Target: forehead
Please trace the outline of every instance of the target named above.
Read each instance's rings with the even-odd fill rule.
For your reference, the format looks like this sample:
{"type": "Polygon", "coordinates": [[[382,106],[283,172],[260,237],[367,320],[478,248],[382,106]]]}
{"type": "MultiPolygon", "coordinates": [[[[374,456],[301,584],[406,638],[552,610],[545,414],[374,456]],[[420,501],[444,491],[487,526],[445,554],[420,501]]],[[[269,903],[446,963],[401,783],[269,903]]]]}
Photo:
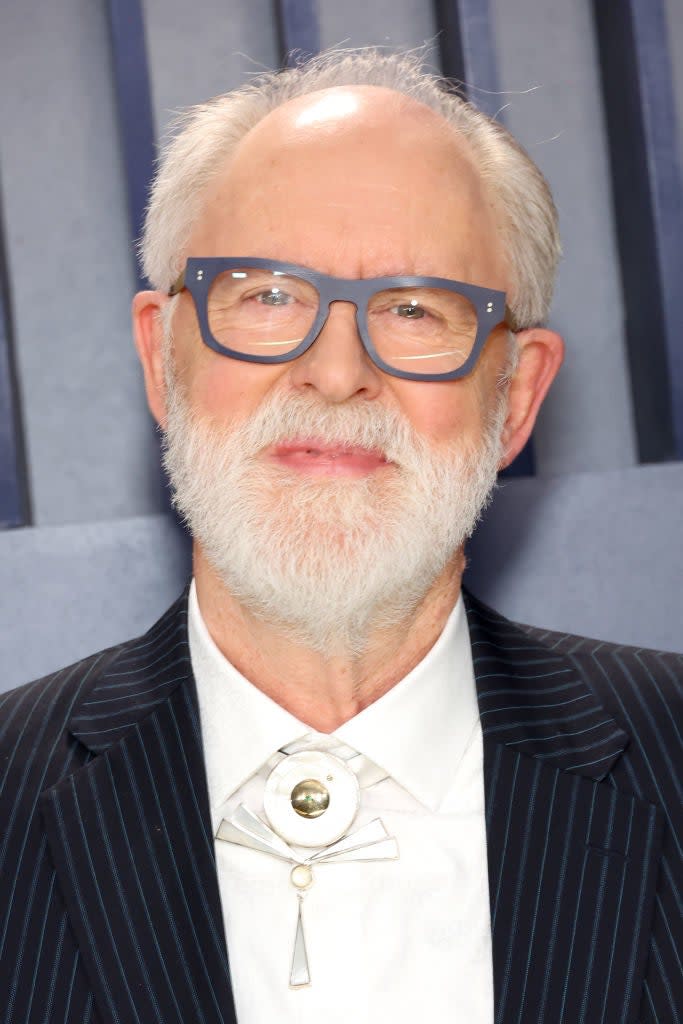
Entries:
{"type": "Polygon", "coordinates": [[[501,219],[496,202],[483,181],[468,146],[442,117],[420,103],[389,90],[372,87],[344,87],[321,91],[286,103],[262,119],[245,137],[208,186],[191,240],[189,255],[260,255],[300,262],[329,273],[351,277],[406,272],[455,276],[504,288],[505,269],[501,241],[501,219]]]}

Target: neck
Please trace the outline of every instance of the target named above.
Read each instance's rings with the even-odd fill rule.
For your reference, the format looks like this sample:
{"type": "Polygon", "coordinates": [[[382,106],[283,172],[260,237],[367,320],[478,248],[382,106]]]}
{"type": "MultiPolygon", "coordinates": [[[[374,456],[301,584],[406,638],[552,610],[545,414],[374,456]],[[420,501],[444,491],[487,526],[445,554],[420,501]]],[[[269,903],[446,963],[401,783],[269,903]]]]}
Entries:
{"type": "Polygon", "coordinates": [[[426,655],[438,638],[458,598],[465,561],[463,551],[459,551],[413,612],[397,625],[370,633],[366,647],[360,656],[337,651],[329,657],[296,643],[277,625],[262,620],[240,605],[226,589],[199,549],[195,545],[194,570],[199,606],[209,632],[220,651],[251,683],[297,718],[318,732],[331,732],[390,690],[426,655]]]}

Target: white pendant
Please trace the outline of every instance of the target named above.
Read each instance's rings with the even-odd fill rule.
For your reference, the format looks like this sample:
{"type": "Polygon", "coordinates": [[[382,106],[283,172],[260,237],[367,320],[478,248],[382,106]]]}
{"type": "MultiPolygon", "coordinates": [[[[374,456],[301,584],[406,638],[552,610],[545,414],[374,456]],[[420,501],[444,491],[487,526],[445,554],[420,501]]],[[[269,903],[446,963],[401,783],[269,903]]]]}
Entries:
{"type": "Polygon", "coordinates": [[[360,792],[358,780],[354,772],[339,758],[326,752],[313,750],[291,754],[278,763],[267,778],[264,794],[264,811],[272,829],[286,841],[300,847],[323,847],[335,842],[347,833],[357,813],[360,802],[360,792]]]}
{"type": "Polygon", "coordinates": [[[216,834],[217,839],[268,854],[293,865],[290,874],[290,881],[297,894],[298,902],[297,924],[290,970],[290,987],[299,988],[309,985],[311,981],[303,924],[303,901],[306,893],[313,883],[313,867],[318,863],[334,863],[389,860],[396,860],[399,856],[398,846],[395,837],[390,836],[381,820],[375,819],[353,832],[304,859],[286,844],[285,840],[241,803],[229,819],[223,819],[216,834]]]}
{"type": "Polygon", "coordinates": [[[290,974],[290,987],[295,988],[305,987],[310,984],[311,980],[303,926],[302,909],[303,898],[300,894],[298,902],[298,908],[296,932],[290,974]]]}

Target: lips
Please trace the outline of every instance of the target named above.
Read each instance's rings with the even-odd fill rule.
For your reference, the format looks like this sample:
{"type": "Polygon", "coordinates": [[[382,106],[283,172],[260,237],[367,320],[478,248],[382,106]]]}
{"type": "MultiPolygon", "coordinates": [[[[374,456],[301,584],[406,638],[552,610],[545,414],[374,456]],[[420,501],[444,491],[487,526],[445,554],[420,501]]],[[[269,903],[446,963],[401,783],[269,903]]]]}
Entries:
{"type": "Polygon", "coordinates": [[[382,452],[357,446],[328,444],[315,439],[297,440],[280,443],[272,449],[271,457],[279,464],[294,471],[311,475],[362,476],[373,472],[389,464],[382,452]]]}

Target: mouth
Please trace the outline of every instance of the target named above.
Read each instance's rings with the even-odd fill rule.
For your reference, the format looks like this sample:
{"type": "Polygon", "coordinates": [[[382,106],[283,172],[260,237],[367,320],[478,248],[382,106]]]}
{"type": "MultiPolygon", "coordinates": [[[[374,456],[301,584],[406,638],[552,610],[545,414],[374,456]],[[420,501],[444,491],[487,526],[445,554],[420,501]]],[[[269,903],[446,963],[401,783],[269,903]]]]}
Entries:
{"type": "Polygon", "coordinates": [[[351,445],[326,443],[314,438],[306,438],[283,442],[268,450],[269,458],[282,467],[297,473],[310,476],[361,477],[370,475],[392,464],[381,451],[351,445]]]}

